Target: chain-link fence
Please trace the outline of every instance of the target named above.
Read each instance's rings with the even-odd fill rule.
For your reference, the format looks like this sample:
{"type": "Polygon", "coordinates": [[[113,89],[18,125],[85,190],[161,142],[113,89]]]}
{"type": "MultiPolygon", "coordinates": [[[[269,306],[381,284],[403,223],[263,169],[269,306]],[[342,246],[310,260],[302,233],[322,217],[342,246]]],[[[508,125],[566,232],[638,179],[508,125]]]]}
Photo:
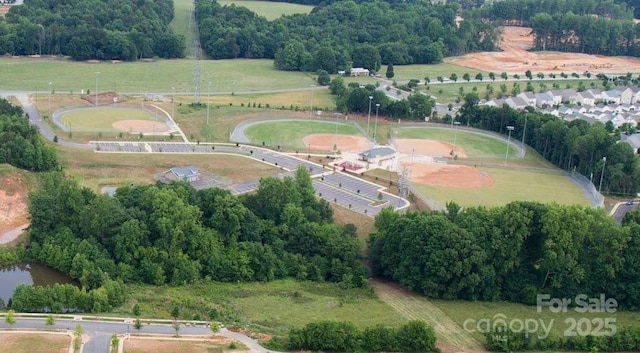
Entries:
{"type": "Polygon", "coordinates": [[[604,207],[604,196],[597,190],[595,186],[590,179],[583,175],[575,171],[568,174],[571,180],[575,182],[579,187],[585,191],[590,200],[596,208],[600,208],[604,207]]]}

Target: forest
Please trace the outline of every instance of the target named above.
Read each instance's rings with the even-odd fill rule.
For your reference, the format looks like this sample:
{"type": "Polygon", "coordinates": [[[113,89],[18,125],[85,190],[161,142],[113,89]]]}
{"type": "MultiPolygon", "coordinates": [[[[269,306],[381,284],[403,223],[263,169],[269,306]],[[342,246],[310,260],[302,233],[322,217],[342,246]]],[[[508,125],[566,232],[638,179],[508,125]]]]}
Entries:
{"type": "Polygon", "coordinates": [[[475,51],[490,51],[495,49],[498,36],[497,29],[490,23],[474,18],[464,21],[458,29],[455,20],[458,8],[456,4],[433,5],[428,2],[404,2],[392,3],[380,1],[366,2],[342,1],[329,3],[317,7],[309,14],[299,14],[283,17],[273,21],[268,21],[243,7],[223,6],[212,0],[197,0],[196,13],[202,48],[213,59],[236,58],[273,58],[276,69],[292,71],[310,71],[325,70],[330,73],[355,67],[364,67],[374,71],[389,63],[400,65],[438,63],[445,57],[475,51]]]}
{"type": "Polygon", "coordinates": [[[342,288],[361,287],[367,283],[368,273],[360,261],[360,245],[356,237],[356,227],[352,225],[341,226],[332,222],[332,210],[326,201],[316,199],[308,172],[303,168],[297,170],[295,178],[263,178],[255,194],[237,197],[222,189],[195,190],[185,182],[119,188],[115,197],[98,195],[56,172],[43,175],[40,189],[30,194],[31,240],[28,256],[39,262],[59,270],[77,280],[88,290],[102,287],[111,280],[159,285],[182,285],[205,279],[224,282],[267,281],[288,277],[304,280],[336,282],[342,288]]]}
{"type": "Polygon", "coordinates": [[[0,17],[0,53],[15,55],[54,55],[69,56],[75,60],[133,60],[156,57],[167,58],[179,58],[184,56],[185,40],[183,36],[174,34],[169,26],[174,14],[174,5],[172,0],[139,0],[127,1],[105,0],[78,0],[56,1],[30,0],[19,6],[12,7],[3,20],[0,17]]]}
{"type": "Polygon", "coordinates": [[[536,50],[551,50],[617,56],[640,56],[640,25],[633,23],[634,9],[626,5],[635,6],[636,15],[640,8],[638,1],[619,2],[611,0],[603,1],[588,0],[584,1],[572,0],[568,1],[562,0],[541,1],[533,0],[507,0],[493,3],[481,9],[471,10],[470,14],[507,24],[523,25],[531,27],[536,50]]]}
{"type": "Polygon", "coordinates": [[[640,191],[640,163],[633,148],[628,143],[619,143],[614,133],[603,124],[597,122],[591,125],[581,119],[567,122],[554,116],[530,110],[518,111],[504,105],[500,107],[478,106],[479,98],[475,93],[465,95],[465,102],[461,109],[458,120],[467,125],[504,134],[508,133],[505,126],[515,126],[511,137],[521,141],[525,133],[524,142],[535,149],[541,156],[558,167],[567,171],[576,171],[598,182],[603,174],[602,193],[626,196],[633,195],[640,191]]]}
{"type": "Polygon", "coordinates": [[[29,124],[28,119],[20,107],[14,106],[5,99],[0,98],[0,163],[7,163],[19,168],[35,172],[48,171],[58,168],[57,153],[54,147],[45,144],[40,135],[37,127],[29,124]]]}

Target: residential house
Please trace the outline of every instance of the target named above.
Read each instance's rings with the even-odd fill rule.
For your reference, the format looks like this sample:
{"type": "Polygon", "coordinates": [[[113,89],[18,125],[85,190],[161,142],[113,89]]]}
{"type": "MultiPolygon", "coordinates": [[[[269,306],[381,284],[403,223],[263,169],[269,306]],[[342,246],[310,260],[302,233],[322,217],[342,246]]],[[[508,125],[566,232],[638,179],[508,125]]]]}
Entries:
{"type": "Polygon", "coordinates": [[[613,91],[617,92],[620,98],[619,102],[620,104],[624,104],[624,103],[628,104],[632,103],[632,101],[634,94],[633,90],[629,87],[625,86],[619,86],[615,87],[613,91]]]}
{"type": "Polygon", "coordinates": [[[359,76],[369,76],[369,70],[365,68],[351,68],[350,72],[350,76],[354,77],[359,76]]]}
{"type": "Polygon", "coordinates": [[[522,92],[516,96],[523,99],[527,102],[528,107],[529,106],[536,107],[536,96],[534,92],[526,91],[525,92],[522,92]]]}
{"type": "Polygon", "coordinates": [[[620,104],[620,92],[613,90],[609,90],[611,91],[606,91],[602,92],[601,98],[603,102],[611,104],[611,103],[616,104],[620,104]]]}
{"type": "Polygon", "coordinates": [[[513,109],[521,110],[529,106],[527,101],[522,98],[518,96],[514,97],[510,97],[506,99],[505,99],[504,103],[506,104],[513,109]]]}
{"type": "Polygon", "coordinates": [[[584,105],[588,105],[590,106],[595,105],[596,101],[594,95],[590,92],[588,91],[578,92],[578,100],[580,104],[584,105]]]}
{"type": "Polygon", "coordinates": [[[544,108],[546,107],[553,106],[554,104],[554,97],[549,90],[545,92],[536,94],[535,96],[536,98],[536,107],[544,108]]]}

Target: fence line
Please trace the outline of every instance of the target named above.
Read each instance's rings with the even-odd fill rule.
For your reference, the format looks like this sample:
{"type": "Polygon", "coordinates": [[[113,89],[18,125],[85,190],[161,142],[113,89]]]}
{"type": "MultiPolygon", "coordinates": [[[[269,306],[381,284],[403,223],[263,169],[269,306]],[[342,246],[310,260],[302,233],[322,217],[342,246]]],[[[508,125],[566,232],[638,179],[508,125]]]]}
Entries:
{"type": "Polygon", "coordinates": [[[446,210],[446,206],[442,203],[426,196],[425,194],[416,188],[412,185],[410,187],[410,191],[413,195],[417,197],[428,206],[431,210],[435,211],[439,211],[446,210]]]}
{"type": "Polygon", "coordinates": [[[575,171],[575,170],[568,174],[571,180],[575,182],[579,187],[585,191],[593,204],[595,208],[600,208],[604,207],[604,197],[596,188],[589,178],[575,171]]]}

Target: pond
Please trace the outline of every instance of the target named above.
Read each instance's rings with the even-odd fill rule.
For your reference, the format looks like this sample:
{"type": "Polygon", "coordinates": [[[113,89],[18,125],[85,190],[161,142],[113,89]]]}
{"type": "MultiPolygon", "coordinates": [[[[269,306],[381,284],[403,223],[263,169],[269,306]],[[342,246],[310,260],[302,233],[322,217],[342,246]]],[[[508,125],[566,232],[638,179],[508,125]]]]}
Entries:
{"type": "Polygon", "coordinates": [[[37,263],[25,262],[9,265],[0,265],[0,297],[6,304],[12,296],[15,288],[21,283],[42,286],[52,285],[58,283],[62,284],[66,283],[77,284],[73,279],[54,269],[37,263]]]}

